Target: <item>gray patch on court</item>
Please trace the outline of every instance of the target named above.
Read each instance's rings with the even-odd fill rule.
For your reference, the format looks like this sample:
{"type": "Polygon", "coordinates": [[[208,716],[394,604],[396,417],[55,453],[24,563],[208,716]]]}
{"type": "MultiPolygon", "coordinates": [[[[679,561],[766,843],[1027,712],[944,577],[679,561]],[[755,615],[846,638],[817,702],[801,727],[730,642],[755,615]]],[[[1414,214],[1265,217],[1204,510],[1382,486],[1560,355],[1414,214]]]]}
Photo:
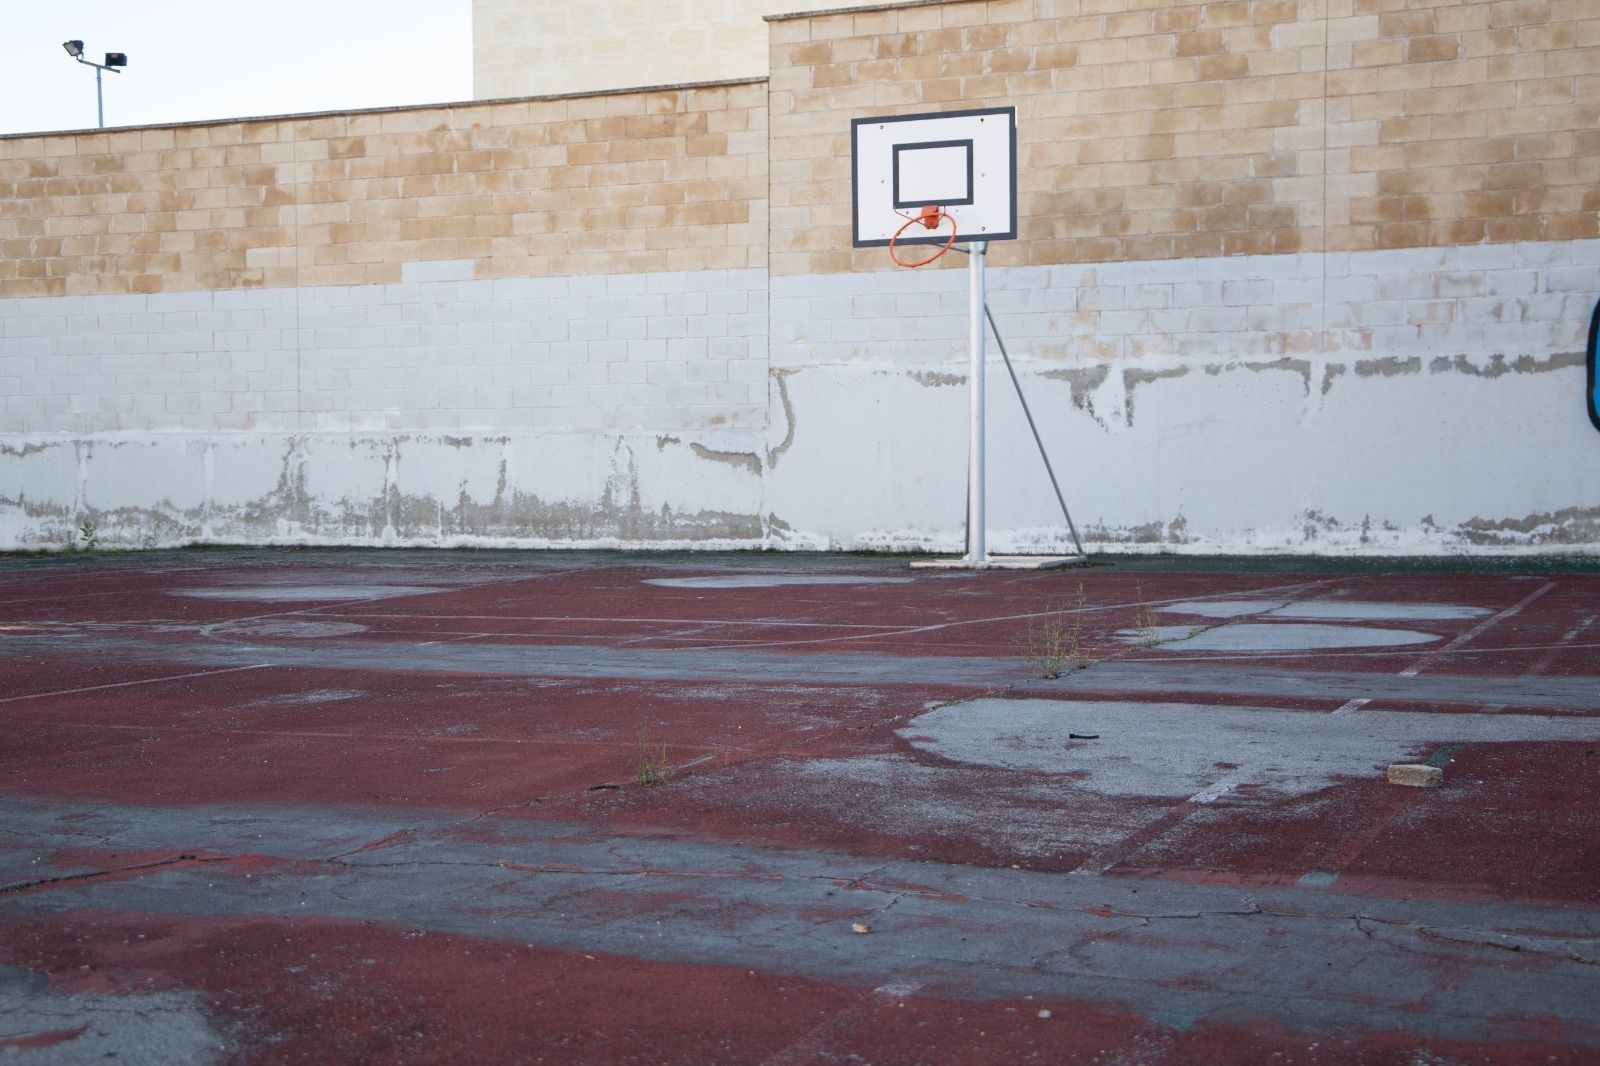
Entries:
{"type": "Polygon", "coordinates": [[[647,579],[644,583],[661,587],[695,589],[736,589],[769,588],[785,586],[887,584],[908,584],[914,579],[906,577],[879,577],[864,575],[751,574],[677,578],[661,578],[647,579]]]}
{"type": "MultiPolygon", "coordinates": [[[[123,640],[84,635],[73,641],[74,656],[100,652],[184,663],[235,666],[327,667],[340,669],[491,674],[526,677],[696,681],[701,682],[791,681],[812,684],[918,684],[991,685],[1021,681],[1029,670],[1022,660],[959,656],[897,656],[871,653],[801,654],[740,650],[615,648],[583,644],[562,645],[442,644],[435,642],[337,642],[253,643],[222,641],[174,642],[123,640]]],[[[0,641],[0,660],[61,649],[61,637],[20,635],[0,641]]]]}
{"type": "Polygon", "coordinates": [[[1236,599],[1232,600],[1217,600],[1187,601],[1156,608],[1157,612],[1196,615],[1211,618],[1233,618],[1261,614],[1286,606],[1288,601],[1236,599]]]}
{"type": "Polygon", "coordinates": [[[260,621],[245,623],[230,623],[208,628],[207,635],[225,637],[318,639],[364,633],[368,627],[357,623],[335,622],[260,621]]]}
{"type": "MultiPolygon", "coordinates": [[[[1063,777],[1001,776],[986,768],[939,766],[897,753],[834,758],[781,759],[760,779],[767,790],[779,792],[766,800],[774,806],[808,812],[857,829],[912,839],[966,835],[1025,858],[1056,859],[1064,854],[1110,846],[1162,814],[1166,807],[1104,800],[1075,787],[1076,782],[1063,777]]],[[[741,793],[750,783],[742,773],[686,778],[674,785],[707,801],[750,803],[741,793]]]]}
{"type": "Polygon", "coordinates": [[[1492,613],[1486,608],[1465,605],[1341,600],[1336,597],[1296,602],[1239,599],[1208,601],[1185,601],[1156,609],[1164,613],[1190,614],[1213,618],[1229,618],[1253,615],[1285,619],[1371,621],[1450,621],[1472,619],[1492,613]]]}
{"type": "Polygon", "coordinates": [[[1076,693],[1099,695],[1110,691],[1180,699],[1203,693],[1246,701],[1266,701],[1312,697],[1342,701],[1354,699],[1455,704],[1600,710],[1600,687],[1593,678],[1540,676],[1516,678],[1492,677],[1408,676],[1392,673],[1317,670],[1256,665],[1240,666],[1224,662],[1198,664],[1188,659],[1145,658],[1140,660],[1104,661],[1051,682],[1032,678],[1015,686],[1029,695],[1070,697],[1076,693]]]}
{"type": "Polygon", "coordinates": [[[197,994],[168,992],[104,994],[51,992],[31,987],[6,987],[19,982],[0,982],[0,1038],[13,1046],[0,1046],[0,1056],[7,1061],[36,1062],[70,1066],[111,1061],[142,1063],[206,1063],[218,1061],[233,1049],[233,1044],[213,1028],[197,994]]]}
{"type": "Polygon", "coordinates": [[[1600,739],[1600,720],[1509,714],[1487,716],[1369,710],[1345,715],[1266,708],[1192,704],[985,698],[946,706],[917,717],[896,732],[919,750],[956,763],[1050,773],[1087,773],[1077,785],[1111,795],[1190,797],[1221,785],[1262,787],[1284,796],[1308,795],[1332,784],[1340,777],[1375,776],[1389,763],[1427,755],[1429,748],[1445,742],[1584,741],[1600,739]],[[1072,733],[1096,739],[1072,739],[1072,733]]]}
{"type": "MultiPolygon", "coordinates": [[[[760,650],[659,650],[582,645],[563,645],[363,641],[255,644],[220,641],[156,641],[79,634],[68,645],[60,633],[12,636],[0,642],[0,663],[30,657],[107,655],[198,666],[356,669],[411,673],[470,673],[486,677],[519,679],[518,684],[557,686],[578,679],[613,682],[688,681],[707,684],[792,682],[805,684],[1019,686],[1043,695],[1117,691],[1182,697],[1199,692],[1262,700],[1285,698],[1374,699],[1600,710],[1600,688],[1592,678],[1543,676],[1524,678],[1422,676],[1207,663],[1152,657],[1130,662],[1105,661],[1045,683],[1021,659],[974,656],[907,656],[873,652],[785,653],[760,650]]],[[[5,698],[44,698],[44,693],[5,698]]]]}
{"type": "Polygon", "coordinates": [[[1190,626],[1165,626],[1118,631],[1117,639],[1130,644],[1154,643],[1180,645],[1183,650],[1216,651],[1307,651],[1341,648],[1366,648],[1416,645],[1440,640],[1437,635],[1407,630],[1338,625],[1242,623],[1197,631],[1190,626]]]}
{"type": "Polygon", "coordinates": [[[379,599],[428,594],[448,590],[437,587],[372,584],[332,584],[328,585],[215,587],[171,590],[168,594],[188,598],[211,600],[267,602],[308,602],[379,599]]]}

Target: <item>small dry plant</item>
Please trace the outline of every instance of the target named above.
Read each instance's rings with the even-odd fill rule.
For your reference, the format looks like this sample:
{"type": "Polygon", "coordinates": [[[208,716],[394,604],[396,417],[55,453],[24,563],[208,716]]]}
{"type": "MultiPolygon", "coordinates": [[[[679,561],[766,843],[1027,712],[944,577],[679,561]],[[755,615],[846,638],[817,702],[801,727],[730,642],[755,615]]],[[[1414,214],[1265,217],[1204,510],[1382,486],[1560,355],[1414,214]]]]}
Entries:
{"type": "Polygon", "coordinates": [[[636,732],[632,761],[633,779],[639,785],[647,787],[666,782],[669,767],[666,745],[653,739],[648,726],[641,725],[636,732]]]}
{"type": "Polygon", "coordinates": [[[1026,639],[1026,659],[1039,673],[1043,679],[1057,679],[1068,661],[1068,645],[1072,637],[1071,627],[1058,615],[1052,615],[1041,619],[1030,621],[1026,639]]]}
{"type": "Polygon", "coordinates": [[[1026,660],[1036,668],[1043,679],[1057,679],[1068,665],[1075,669],[1082,669],[1093,663],[1082,647],[1082,616],[1087,600],[1083,585],[1079,582],[1075,597],[1075,609],[1069,612],[1055,606],[1049,608],[1051,613],[1045,617],[1030,622],[1027,637],[1026,660]]]}
{"type": "Polygon", "coordinates": [[[1145,603],[1142,582],[1136,582],[1136,598],[1138,602],[1135,611],[1135,626],[1138,636],[1135,646],[1139,648],[1151,648],[1163,642],[1154,612],[1149,605],[1145,603]]]}

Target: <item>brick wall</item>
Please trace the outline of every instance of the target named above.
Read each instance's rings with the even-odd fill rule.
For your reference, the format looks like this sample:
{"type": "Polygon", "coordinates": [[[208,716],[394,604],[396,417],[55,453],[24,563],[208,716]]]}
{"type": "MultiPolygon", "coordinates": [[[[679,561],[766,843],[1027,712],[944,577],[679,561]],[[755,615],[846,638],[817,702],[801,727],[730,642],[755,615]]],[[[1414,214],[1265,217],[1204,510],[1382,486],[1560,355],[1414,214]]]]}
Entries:
{"type": "Polygon", "coordinates": [[[882,253],[849,249],[849,117],[1015,104],[1019,129],[1021,242],[995,249],[998,262],[1046,264],[1588,238],[1600,233],[1600,8],[1590,0],[1478,0],[1420,5],[1394,0],[1226,0],[1156,3],[1145,0],[977,0],[772,21],[772,184],[774,272],[799,274],[878,269],[882,253]]]}
{"type": "Polygon", "coordinates": [[[766,90],[760,82],[686,89],[61,135],[0,139],[0,298],[395,283],[406,262],[471,260],[480,278],[765,267],[766,254],[766,90]]]}
{"type": "Polygon", "coordinates": [[[0,431],[20,432],[458,429],[656,430],[759,425],[765,420],[765,86],[745,83],[674,90],[36,137],[0,138],[0,431]]]}
{"type": "Polygon", "coordinates": [[[472,0],[474,97],[478,100],[766,76],[768,56],[767,30],[761,16],[778,12],[810,11],[839,6],[839,0],[472,0]]]}

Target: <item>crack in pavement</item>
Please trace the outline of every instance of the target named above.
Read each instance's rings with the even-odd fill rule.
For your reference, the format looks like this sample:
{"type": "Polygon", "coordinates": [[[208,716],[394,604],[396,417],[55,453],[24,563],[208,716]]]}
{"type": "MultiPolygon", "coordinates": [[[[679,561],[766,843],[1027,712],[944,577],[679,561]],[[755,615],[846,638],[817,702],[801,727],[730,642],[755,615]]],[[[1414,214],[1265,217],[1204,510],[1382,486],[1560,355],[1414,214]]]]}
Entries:
{"type": "Polygon", "coordinates": [[[220,863],[234,861],[234,857],[204,856],[184,853],[164,859],[142,863],[46,878],[0,886],[0,895],[24,893],[47,887],[92,881],[163,868],[183,863],[220,863]]]}
{"type": "Polygon", "coordinates": [[[1586,965],[1595,965],[1600,962],[1596,957],[1579,953],[1573,944],[1600,945],[1600,937],[1566,938],[1539,937],[1504,933],[1487,934],[1479,930],[1436,929],[1424,927],[1417,930],[1420,936],[1445,942],[1465,944],[1512,952],[1523,952],[1554,955],[1586,965]]]}

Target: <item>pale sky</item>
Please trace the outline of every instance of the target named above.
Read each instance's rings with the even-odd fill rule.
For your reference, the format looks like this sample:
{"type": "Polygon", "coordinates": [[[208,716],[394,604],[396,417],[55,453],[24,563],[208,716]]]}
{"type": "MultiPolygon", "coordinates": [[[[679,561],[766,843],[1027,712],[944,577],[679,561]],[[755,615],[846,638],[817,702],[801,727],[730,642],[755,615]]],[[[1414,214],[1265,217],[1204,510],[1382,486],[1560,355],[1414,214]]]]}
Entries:
{"type": "Polygon", "coordinates": [[[96,125],[95,71],[72,60],[61,46],[68,39],[83,39],[85,57],[102,64],[106,52],[126,52],[129,66],[120,74],[103,74],[106,127],[468,100],[472,96],[471,0],[0,0],[0,134],[92,128],[96,125]]]}

